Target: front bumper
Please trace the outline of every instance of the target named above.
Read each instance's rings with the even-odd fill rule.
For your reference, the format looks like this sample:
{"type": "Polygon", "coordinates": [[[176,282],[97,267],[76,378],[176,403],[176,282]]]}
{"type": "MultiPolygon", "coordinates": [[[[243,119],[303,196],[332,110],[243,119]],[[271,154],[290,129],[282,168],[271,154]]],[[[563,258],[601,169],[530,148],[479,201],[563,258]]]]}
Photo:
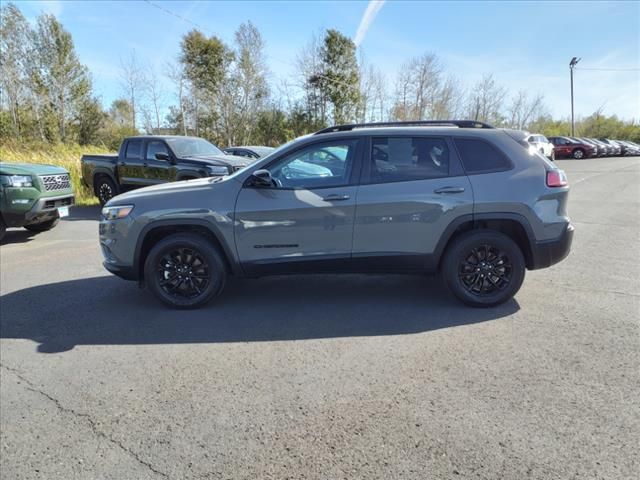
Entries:
{"type": "Polygon", "coordinates": [[[104,268],[111,273],[118,276],[123,279],[133,281],[138,280],[138,273],[135,268],[130,267],[120,266],[104,261],[103,264],[104,268]]]}
{"type": "Polygon", "coordinates": [[[28,198],[36,195],[34,194],[23,194],[26,192],[11,192],[7,195],[5,190],[6,197],[5,202],[5,208],[2,212],[2,216],[9,227],[18,227],[29,224],[44,221],[54,217],[57,213],[58,208],[73,206],[75,202],[75,198],[73,193],[69,193],[61,195],[45,197],[40,197],[34,200],[28,198]]]}
{"type": "Polygon", "coordinates": [[[530,267],[531,270],[546,268],[559,262],[568,256],[571,248],[575,228],[569,223],[566,229],[559,238],[547,241],[537,242],[532,245],[532,263],[530,267]]]}

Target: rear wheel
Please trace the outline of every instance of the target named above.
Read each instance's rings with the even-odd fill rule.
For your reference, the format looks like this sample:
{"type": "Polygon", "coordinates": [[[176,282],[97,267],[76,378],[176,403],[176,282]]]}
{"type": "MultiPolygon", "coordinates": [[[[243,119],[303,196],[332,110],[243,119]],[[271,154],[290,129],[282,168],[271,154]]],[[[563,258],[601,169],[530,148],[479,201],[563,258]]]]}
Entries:
{"type": "Polygon", "coordinates": [[[580,159],[584,158],[585,154],[584,150],[580,149],[575,149],[572,154],[572,157],[575,159],[580,159]]]}
{"type": "Polygon", "coordinates": [[[490,230],[477,230],[466,233],[455,239],[446,252],[442,265],[442,273],[447,286],[452,293],[465,304],[476,307],[491,307],[505,302],[512,298],[520,288],[524,279],[525,271],[525,262],[523,254],[517,244],[510,238],[502,233],[490,230]]]}
{"type": "Polygon", "coordinates": [[[101,206],[103,206],[112,198],[117,195],[117,188],[113,181],[108,177],[103,175],[97,178],[94,186],[95,192],[101,206]]]}
{"type": "Polygon", "coordinates": [[[33,224],[24,225],[24,228],[30,231],[35,232],[42,232],[47,231],[55,227],[59,222],[59,217],[57,216],[47,221],[42,222],[33,224]]]}
{"type": "Polygon", "coordinates": [[[167,237],[156,244],[152,249],[146,259],[144,268],[145,282],[156,297],[165,304],[173,308],[183,309],[196,308],[202,306],[220,293],[224,286],[227,274],[224,261],[217,249],[206,239],[198,234],[186,233],[178,233],[167,237]]]}

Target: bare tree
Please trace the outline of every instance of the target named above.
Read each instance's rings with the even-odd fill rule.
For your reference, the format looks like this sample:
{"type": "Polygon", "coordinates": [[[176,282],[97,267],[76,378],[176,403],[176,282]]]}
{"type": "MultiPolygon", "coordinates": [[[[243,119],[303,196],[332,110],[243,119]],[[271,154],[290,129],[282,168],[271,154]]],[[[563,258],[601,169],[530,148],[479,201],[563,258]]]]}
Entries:
{"type": "Polygon", "coordinates": [[[186,106],[186,101],[185,97],[186,93],[186,78],[184,70],[181,63],[169,63],[167,66],[167,75],[169,79],[173,81],[177,88],[178,108],[179,114],[177,119],[177,128],[182,131],[184,135],[187,135],[186,106]]]}
{"type": "Polygon", "coordinates": [[[520,90],[517,94],[513,96],[507,110],[509,117],[509,126],[516,129],[523,130],[535,119],[539,117],[543,114],[544,107],[543,102],[543,96],[539,94],[530,99],[525,90],[520,90]]]}
{"type": "Polygon", "coordinates": [[[145,102],[142,107],[145,129],[147,132],[152,133],[159,130],[161,125],[161,113],[164,94],[161,87],[158,76],[154,67],[150,66],[145,69],[148,73],[145,79],[143,89],[145,102]]]}
{"type": "Polygon", "coordinates": [[[498,85],[492,75],[485,75],[472,89],[467,99],[467,113],[469,118],[476,121],[486,122],[497,125],[502,124],[503,120],[502,113],[506,91],[502,86],[498,85]]]}
{"type": "Polygon", "coordinates": [[[139,64],[133,49],[128,59],[124,60],[121,58],[120,62],[121,68],[120,77],[121,75],[121,84],[125,94],[131,106],[131,127],[135,130],[137,123],[137,114],[139,107],[138,103],[144,87],[145,81],[144,73],[139,64]]]}

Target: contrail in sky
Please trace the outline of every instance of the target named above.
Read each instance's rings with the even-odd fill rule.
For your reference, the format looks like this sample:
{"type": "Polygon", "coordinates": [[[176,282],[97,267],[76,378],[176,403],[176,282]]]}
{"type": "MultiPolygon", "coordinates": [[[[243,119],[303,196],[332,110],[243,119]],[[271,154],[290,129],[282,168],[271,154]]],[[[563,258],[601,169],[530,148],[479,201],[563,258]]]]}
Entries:
{"type": "Polygon", "coordinates": [[[370,26],[376,17],[378,13],[384,4],[386,0],[370,0],[363,16],[360,23],[355,37],[354,42],[357,47],[362,43],[370,26]]]}

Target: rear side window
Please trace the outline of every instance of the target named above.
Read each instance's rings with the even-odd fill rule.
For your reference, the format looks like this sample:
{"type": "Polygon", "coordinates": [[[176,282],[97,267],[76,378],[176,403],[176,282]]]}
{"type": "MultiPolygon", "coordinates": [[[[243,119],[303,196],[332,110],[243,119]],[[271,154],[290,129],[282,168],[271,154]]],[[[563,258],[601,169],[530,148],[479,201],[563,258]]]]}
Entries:
{"type": "Polygon", "coordinates": [[[140,140],[129,140],[126,148],[125,157],[131,159],[141,159],[142,141],[140,140]]]}
{"type": "Polygon", "coordinates": [[[371,183],[380,183],[417,180],[443,177],[448,176],[450,160],[449,149],[445,139],[433,137],[377,137],[372,139],[371,164],[371,183]]]}
{"type": "Polygon", "coordinates": [[[454,140],[461,157],[464,168],[467,173],[480,173],[503,170],[509,169],[511,165],[506,156],[495,147],[487,142],[474,139],[465,139],[457,138],[454,140]]]}

